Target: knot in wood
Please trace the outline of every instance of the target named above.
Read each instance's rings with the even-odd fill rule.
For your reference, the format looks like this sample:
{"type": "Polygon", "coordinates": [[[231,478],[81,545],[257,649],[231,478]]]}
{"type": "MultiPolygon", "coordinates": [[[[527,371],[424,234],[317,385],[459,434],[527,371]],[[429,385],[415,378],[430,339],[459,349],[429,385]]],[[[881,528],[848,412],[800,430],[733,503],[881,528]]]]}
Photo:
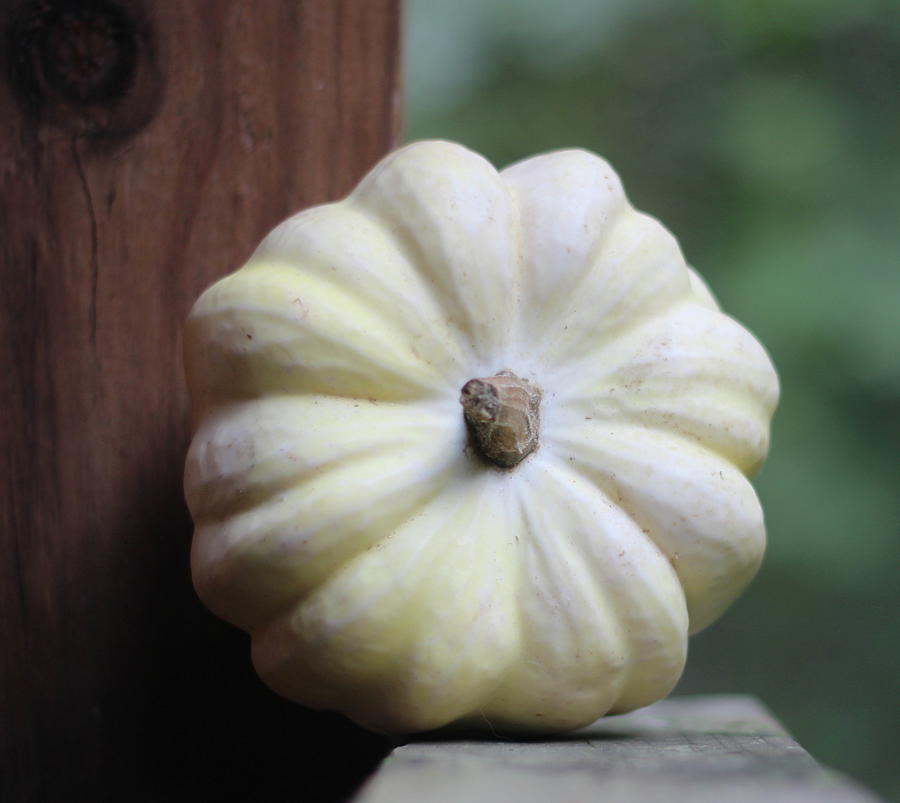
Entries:
{"type": "Polygon", "coordinates": [[[162,81],[151,28],[138,0],[91,0],[87,2],[72,0],[32,0],[23,4],[10,22],[6,35],[12,51],[6,64],[10,82],[23,110],[40,121],[94,140],[120,141],[145,125],[156,111],[161,95],[162,81]]]}
{"type": "Polygon", "coordinates": [[[33,30],[32,46],[38,82],[46,93],[62,95],[72,101],[86,103],[110,103],[122,97],[133,82],[137,49],[135,26],[122,8],[114,4],[99,1],[87,4],[50,4],[33,30]]]}

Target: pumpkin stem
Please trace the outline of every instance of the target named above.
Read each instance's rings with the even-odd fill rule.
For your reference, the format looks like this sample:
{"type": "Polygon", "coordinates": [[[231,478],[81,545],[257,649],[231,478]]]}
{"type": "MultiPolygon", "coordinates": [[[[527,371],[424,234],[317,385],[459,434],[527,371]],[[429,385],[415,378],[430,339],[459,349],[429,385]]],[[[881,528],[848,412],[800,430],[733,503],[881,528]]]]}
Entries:
{"type": "Polygon", "coordinates": [[[502,468],[514,467],[538,447],[540,390],[508,370],[503,370],[490,377],[469,380],[462,388],[460,399],[466,419],[480,455],[488,461],[502,468]]]}

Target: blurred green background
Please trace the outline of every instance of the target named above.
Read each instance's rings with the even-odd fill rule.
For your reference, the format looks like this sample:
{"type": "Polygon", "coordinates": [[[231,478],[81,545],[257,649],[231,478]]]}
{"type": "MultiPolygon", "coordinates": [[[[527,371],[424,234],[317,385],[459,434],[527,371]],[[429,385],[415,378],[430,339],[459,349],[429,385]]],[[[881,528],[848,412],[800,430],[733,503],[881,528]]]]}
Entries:
{"type": "Polygon", "coordinates": [[[409,0],[407,7],[407,139],[438,137],[460,141],[501,166],[537,152],[578,145],[600,153],[619,171],[633,204],[661,219],[678,236],[688,260],[704,274],[725,308],[754,331],[770,351],[782,377],[783,401],[774,421],[772,456],[755,482],[767,514],[769,546],[762,574],[723,620],[695,638],[680,693],[743,692],[759,695],[817,759],[849,773],[888,797],[900,799],[900,642],[898,636],[900,545],[900,3],[835,0],[461,0],[409,0]]]}

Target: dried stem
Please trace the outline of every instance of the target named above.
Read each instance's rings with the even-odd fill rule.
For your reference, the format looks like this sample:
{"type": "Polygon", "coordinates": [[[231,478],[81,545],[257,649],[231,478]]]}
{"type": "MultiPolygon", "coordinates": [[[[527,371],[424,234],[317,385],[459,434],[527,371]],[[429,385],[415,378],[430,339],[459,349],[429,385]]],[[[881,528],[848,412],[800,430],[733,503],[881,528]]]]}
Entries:
{"type": "Polygon", "coordinates": [[[514,467],[538,447],[540,390],[506,369],[491,377],[469,380],[462,389],[460,400],[465,415],[479,452],[488,461],[502,468],[514,467]]]}

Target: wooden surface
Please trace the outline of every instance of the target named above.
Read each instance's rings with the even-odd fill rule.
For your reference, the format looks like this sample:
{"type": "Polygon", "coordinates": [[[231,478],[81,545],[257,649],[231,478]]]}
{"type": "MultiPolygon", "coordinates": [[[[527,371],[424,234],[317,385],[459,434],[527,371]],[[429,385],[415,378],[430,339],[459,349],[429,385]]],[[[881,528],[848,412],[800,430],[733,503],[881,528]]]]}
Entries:
{"type": "Polygon", "coordinates": [[[583,730],[548,741],[457,740],[419,741],[396,748],[354,799],[354,803],[494,803],[505,800],[520,803],[765,803],[876,803],[877,797],[817,764],[754,699],[734,695],[668,699],[632,714],[602,719],[583,730]]]}
{"type": "Polygon", "coordinates": [[[195,600],[187,574],[190,527],[180,488],[188,419],[179,348],[180,325],[197,294],[214,279],[238,267],[265,232],[294,210],[342,195],[398,138],[399,0],[195,0],[191,2],[35,0],[2,4],[0,83],[0,347],[2,351],[0,615],[0,797],[3,801],[246,800],[300,799],[314,787],[328,788],[337,800],[381,756],[382,743],[333,718],[307,714],[265,692],[251,674],[246,638],[211,618],[195,600]]]}

